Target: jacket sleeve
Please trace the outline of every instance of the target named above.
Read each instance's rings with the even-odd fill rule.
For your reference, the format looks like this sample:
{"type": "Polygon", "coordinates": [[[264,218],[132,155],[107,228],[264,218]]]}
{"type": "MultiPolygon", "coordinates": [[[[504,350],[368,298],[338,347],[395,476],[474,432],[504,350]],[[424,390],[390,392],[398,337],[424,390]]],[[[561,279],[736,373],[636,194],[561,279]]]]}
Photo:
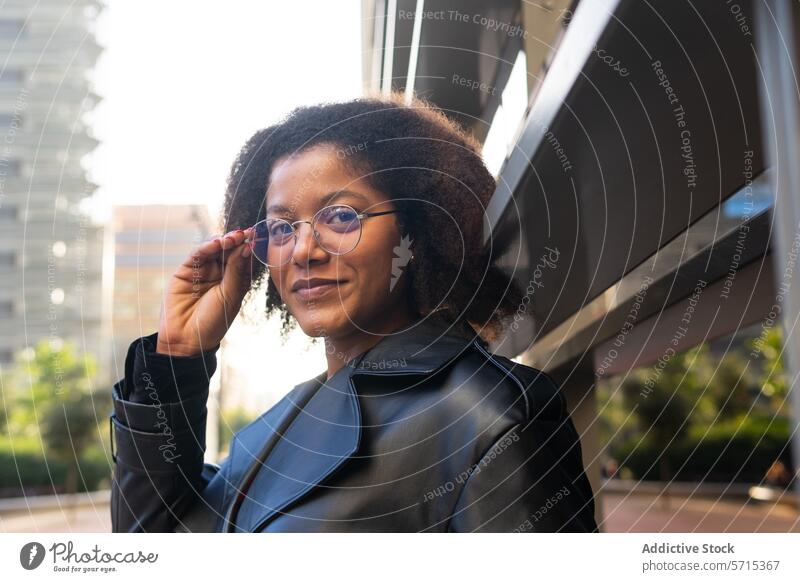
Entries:
{"type": "Polygon", "coordinates": [[[560,418],[555,419],[535,418],[514,426],[494,442],[478,463],[474,466],[461,491],[447,530],[457,532],[598,532],[594,516],[594,502],[591,487],[583,469],[579,437],[567,412],[563,396],[559,392],[560,418]]]}
{"type": "Polygon", "coordinates": [[[110,426],[114,467],[110,501],[113,532],[171,532],[180,526],[180,518],[196,505],[207,502],[202,499],[203,490],[220,469],[219,465],[204,463],[207,404],[210,379],[216,368],[216,347],[196,356],[177,357],[157,353],[155,349],[157,333],[136,339],[130,346],[125,360],[125,376],[112,387],[113,410],[110,416],[110,426]]]}

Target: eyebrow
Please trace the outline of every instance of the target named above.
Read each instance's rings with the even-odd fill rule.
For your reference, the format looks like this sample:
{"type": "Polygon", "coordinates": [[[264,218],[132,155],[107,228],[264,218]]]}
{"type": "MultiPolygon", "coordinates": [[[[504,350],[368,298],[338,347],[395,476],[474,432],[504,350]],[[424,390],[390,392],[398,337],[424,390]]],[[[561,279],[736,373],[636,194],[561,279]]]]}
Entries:
{"type": "MultiPolygon", "coordinates": [[[[370,202],[368,198],[362,194],[351,190],[336,190],[322,196],[319,201],[320,207],[321,208],[325,206],[333,200],[341,197],[348,196],[361,199],[366,202],[370,202]]],[[[267,207],[267,212],[291,214],[292,210],[284,205],[278,204],[274,204],[267,207]]]]}

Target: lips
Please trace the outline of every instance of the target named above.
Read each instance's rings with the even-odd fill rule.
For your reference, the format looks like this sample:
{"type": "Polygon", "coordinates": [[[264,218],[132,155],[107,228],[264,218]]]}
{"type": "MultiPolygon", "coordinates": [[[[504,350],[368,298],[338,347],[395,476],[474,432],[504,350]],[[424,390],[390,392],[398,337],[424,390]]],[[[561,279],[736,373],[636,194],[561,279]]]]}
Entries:
{"type": "Polygon", "coordinates": [[[346,282],[344,281],[325,279],[298,280],[292,287],[292,292],[296,294],[300,299],[306,300],[315,299],[333,291],[346,282]]]}

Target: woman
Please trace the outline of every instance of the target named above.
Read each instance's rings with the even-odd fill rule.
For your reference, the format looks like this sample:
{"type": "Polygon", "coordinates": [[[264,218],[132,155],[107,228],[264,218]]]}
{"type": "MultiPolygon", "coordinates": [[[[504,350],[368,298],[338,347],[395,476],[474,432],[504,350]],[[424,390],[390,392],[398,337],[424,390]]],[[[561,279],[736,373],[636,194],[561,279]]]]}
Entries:
{"type": "Polygon", "coordinates": [[[295,109],[283,122],[253,135],[230,170],[224,215],[231,232],[201,244],[174,274],[166,291],[158,332],[131,343],[123,379],[113,386],[114,410],[111,420],[116,453],[111,505],[113,531],[435,531],[595,531],[593,495],[582,466],[579,439],[557,386],[542,372],[489,353],[486,340],[498,337],[524,298],[513,282],[490,264],[490,253],[482,247],[483,216],[496,184],[479,157],[477,144],[439,111],[419,99],[406,107],[397,95],[295,109]],[[247,294],[267,280],[266,313],[281,315],[284,335],[296,324],[310,337],[324,337],[328,369],[294,388],[284,399],[234,436],[229,455],[218,465],[203,462],[208,383],[216,365],[215,352],[247,294]]]}

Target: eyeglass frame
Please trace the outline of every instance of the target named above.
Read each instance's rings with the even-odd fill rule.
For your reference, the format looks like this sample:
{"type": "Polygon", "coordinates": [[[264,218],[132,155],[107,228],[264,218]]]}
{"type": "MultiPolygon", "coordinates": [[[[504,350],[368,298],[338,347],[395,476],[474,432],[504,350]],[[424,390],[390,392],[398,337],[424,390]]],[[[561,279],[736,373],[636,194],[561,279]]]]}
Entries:
{"type": "MultiPolygon", "coordinates": [[[[363,232],[361,221],[366,218],[399,212],[399,208],[386,211],[370,212],[359,212],[350,205],[339,203],[327,205],[319,209],[314,215],[311,220],[297,220],[291,222],[282,218],[266,218],[255,223],[250,229],[254,234],[256,226],[269,220],[282,221],[290,225],[292,229],[294,237],[294,243],[296,246],[299,229],[294,226],[299,223],[307,223],[311,226],[313,235],[315,240],[326,253],[336,256],[342,256],[351,252],[359,245],[363,232]],[[316,228],[314,228],[314,222],[319,214],[327,209],[336,207],[346,207],[354,212],[359,223],[359,237],[354,246],[348,251],[341,253],[330,251],[320,242],[320,236],[316,228]]],[[[275,268],[260,259],[253,250],[254,243],[258,239],[252,238],[246,238],[243,242],[251,244],[251,254],[261,263],[270,268],[275,268]]],[[[289,263],[289,259],[277,266],[283,266],[289,263]]]]}

